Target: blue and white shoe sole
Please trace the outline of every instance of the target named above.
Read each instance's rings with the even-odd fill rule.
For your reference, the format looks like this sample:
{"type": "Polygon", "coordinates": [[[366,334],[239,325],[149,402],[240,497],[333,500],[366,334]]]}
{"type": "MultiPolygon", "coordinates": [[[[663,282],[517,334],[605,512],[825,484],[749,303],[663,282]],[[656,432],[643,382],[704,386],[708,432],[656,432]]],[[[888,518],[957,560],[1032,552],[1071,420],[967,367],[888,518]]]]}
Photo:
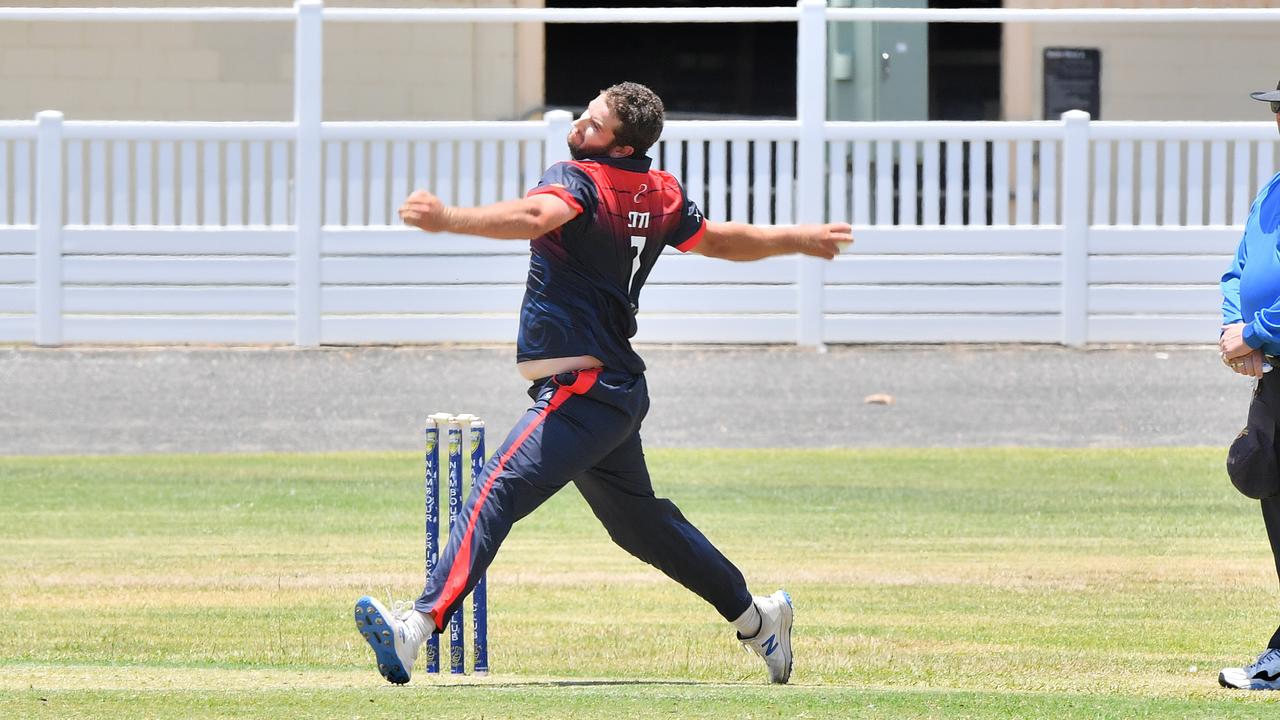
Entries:
{"type": "Polygon", "coordinates": [[[354,613],[356,627],[375,653],[379,672],[388,681],[395,684],[404,684],[410,681],[410,675],[398,656],[395,647],[393,632],[389,623],[371,597],[365,596],[356,601],[354,613]]]}
{"type": "Polygon", "coordinates": [[[1270,691],[1280,690],[1280,678],[1276,681],[1268,681],[1264,679],[1252,678],[1230,681],[1226,678],[1225,673],[1220,673],[1218,679],[1221,686],[1225,688],[1232,689],[1270,691]]]}
{"type": "Polygon", "coordinates": [[[787,604],[787,617],[780,632],[780,644],[785,650],[787,658],[787,670],[786,675],[780,682],[784,684],[788,682],[792,672],[793,658],[791,640],[791,632],[794,619],[794,609],[791,597],[785,590],[782,591],[787,604]]]}

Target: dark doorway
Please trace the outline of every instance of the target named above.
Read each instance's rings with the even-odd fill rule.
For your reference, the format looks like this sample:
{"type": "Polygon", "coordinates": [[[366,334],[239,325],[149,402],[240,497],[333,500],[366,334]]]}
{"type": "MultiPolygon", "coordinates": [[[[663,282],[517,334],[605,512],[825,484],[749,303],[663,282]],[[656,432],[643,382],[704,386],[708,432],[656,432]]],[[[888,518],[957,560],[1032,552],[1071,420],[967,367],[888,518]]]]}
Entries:
{"type": "MultiPolygon", "coordinates": [[[[548,23],[545,27],[546,49],[545,81],[547,104],[577,113],[604,87],[626,80],[644,83],[660,94],[671,118],[758,117],[794,117],[796,88],[796,27],[795,23],[591,24],[548,23]]],[[[764,2],[748,0],[656,0],[619,3],[613,7],[747,7],[794,6],[795,2],[764,2]]],[[[601,7],[599,0],[547,0],[546,6],[556,8],[601,7]]]]}
{"type": "MultiPolygon", "coordinates": [[[[929,120],[999,120],[1001,116],[1001,59],[1002,25],[998,23],[929,23],[929,120]]],[[[930,0],[929,8],[1002,8],[1002,0],[930,0]]]]}

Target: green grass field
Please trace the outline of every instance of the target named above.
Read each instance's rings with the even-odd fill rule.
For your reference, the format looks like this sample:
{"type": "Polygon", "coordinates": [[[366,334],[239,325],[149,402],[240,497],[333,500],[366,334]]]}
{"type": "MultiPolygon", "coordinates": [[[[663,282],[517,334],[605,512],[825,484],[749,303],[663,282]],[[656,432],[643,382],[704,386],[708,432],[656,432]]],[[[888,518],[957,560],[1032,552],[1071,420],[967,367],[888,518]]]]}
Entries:
{"type": "Polygon", "coordinates": [[[744,572],[757,594],[785,586],[796,600],[795,669],[790,687],[768,687],[761,662],[744,652],[712,608],[612,545],[572,487],[516,527],[490,571],[491,675],[487,678],[416,675],[410,686],[390,687],[378,675],[349,615],[360,594],[399,599],[417,595],[422,581],[421,457],[409,454],[0,458],[0,593],[7,601],[0,650],[0,718],[426,718],[1209,717],[1275,717],[1280,694],[1221,691],[1215,681],[1220,666],[1252,660],[1278,622],[1276,577],[1257,506],[1234,493],[1224,475],[1222,450],[1162,449],[1137,451],[1049,450],[865,451],[650,451],[658,494],[671,497],[744,572]]]}

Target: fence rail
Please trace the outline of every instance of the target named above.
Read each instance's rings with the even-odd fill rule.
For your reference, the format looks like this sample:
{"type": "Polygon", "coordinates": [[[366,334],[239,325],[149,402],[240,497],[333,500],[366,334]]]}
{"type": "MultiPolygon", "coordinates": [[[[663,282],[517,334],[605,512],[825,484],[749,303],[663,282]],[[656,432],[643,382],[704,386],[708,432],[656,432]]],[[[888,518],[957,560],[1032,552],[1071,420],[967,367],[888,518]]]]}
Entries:
{"type": "Polygon", "coordinates": [[[511,341],[527,263],[527,243],[425,235],[399,226],[395,208],[413,187],[429,187],[448,202],[467,205],[520,197],[552,162],[565,159],[570,114],[553,111],[543,121],[500,123],[322,123],[320,117],[322,26],[329,22],[796,22],[799,36],[797,119],[780,121],[670,122],[652,154],[657,166],[674,172],[710,219],[763,223],[850,221],[859,241],[833,263],[789,257],[739,265],[671,252],[656,268],[643,297],[640,341],[820,344],[824,342],[1205,342],[1213,339],[1218,317],[1217,278],[1226,266],[1256,188],[1277,170],[1277,139],[1273,123],[1093,123],[1082,113],[1031,123],[857,123],[824,121],[826,23],[859,19],[902,21],[1280,21],[1277,11],[1065,11],[829,10],[818,0],[803,0],[794,8],[617,9],[601,10],[369,10],[300,3],[293,9],[0,9],[0,20],[290,21],[297,26],[295,121],[286,123],[84,122],[42,112],[35,121],[0,122],[0,341],[46,344],[136,342],[357,343],[511,341]]]}

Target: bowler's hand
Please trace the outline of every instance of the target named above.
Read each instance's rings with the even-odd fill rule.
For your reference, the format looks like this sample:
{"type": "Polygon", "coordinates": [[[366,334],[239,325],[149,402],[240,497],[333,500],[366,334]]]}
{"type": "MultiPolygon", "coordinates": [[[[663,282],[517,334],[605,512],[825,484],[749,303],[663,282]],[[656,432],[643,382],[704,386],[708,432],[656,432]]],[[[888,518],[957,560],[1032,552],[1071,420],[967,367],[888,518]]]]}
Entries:
{"type": "Polygon", "coordinates": [[[801,226],[801,237],[800,252],[806,255],[819,257],[830,260],[840,253],[842,249],[853,242],[852,230],[850,225],[841,223],[830,223],[819,225],[809,225],[801,226]]]}
{"type": "Polygon", "coordinates": [[[449,208],[442,203],[435,195],[424,190],[416,190],[408,196],[399,209],[399,215],[403,223],[430,232],[440,232],[447,228],[449,208]]]}
{"type": "Polygon", "coordinates": [[[1261,378],[1263,374],[1264,355],[1261,350],[1254,350],[1246,355],[1232,359],[1224,356],[1223,361],[1230,369],[1239,374],[1255,378],[1261,378]]]}
{"type": "Polygon", "coordinates": [[[1255,350],[1245,343],[1242,337],[1244,323],[1235,323],[1224,326],[1220,341],[1220,350],[1225,360],[1232,360],[1249,354],[1255,350]]]}

